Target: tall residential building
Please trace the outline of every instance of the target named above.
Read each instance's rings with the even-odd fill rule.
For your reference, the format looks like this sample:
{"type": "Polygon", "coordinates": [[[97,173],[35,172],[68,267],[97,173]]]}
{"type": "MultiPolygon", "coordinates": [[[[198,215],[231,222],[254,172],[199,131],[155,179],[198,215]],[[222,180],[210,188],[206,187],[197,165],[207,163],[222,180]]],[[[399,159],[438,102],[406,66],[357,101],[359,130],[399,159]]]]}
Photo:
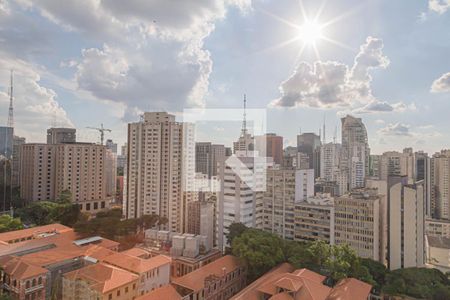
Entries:
{"type": "Polygon", "coordinates": [[[294,222],[295,226],[294,231],[294,240],[301,241],[312,241],[321,240],[334,245],[335,235],[335,222],[334,199],[328,194],[317,194],[316,196],[308,198],[295,204],[294,215],[294,222]]]}
{"type": "Polygon", "coordinates": [[[107,197],[113,198],[115,201],[117,190],[117,155],[110,149],[106,149],[105,156],[105,173],[106,191],[107,197]]]}
{"type": "Polygon", "coordinates": [[[347,173],[348,181],[350,189],[361,187],[364,185],[364,179],[367,173],[369,175],[369,166],[370,148],[369,148],[367,131],[364,124],[362,122],[361,118],[355,118],[349,115],[341,119],[342,127],[342,149],[343,153],[342,158],[343,159],[342,166],[342,170],[347,173]]]}
{"type": "Polygon", "coordinates": [[[399,268],[420,267],[424,265],[425,257],[425,244],[424,240],[425,230],[425,220],[423,183],[419,183],[411,185],[407,183],[407,177],[396,176],[389,178],[389,231],[388,266],[392,271],[399,268]]]}
{"type": "Polygon", "coordinates": [[[314,175],[316,178],[320,176],[320,149],[321,143],[320,136],[313,133],[304,133],[297,136],[297,151],[307,155],[309,159],[309,169],[314,169],[314,175]]]}
{"type": "Polygon", "coordinates": [[[0,155],[5,157],[8,159],[12,158],[13,150],[13,128],[11,127],[0,126],[0,155]]]}
{"type": "Polygon", "coordinates": [[[442,150],[441,152],[434,154],[431,159],[430,174],[431,187],[430,188],[430,203],[431,217],[438,219],[444,219],[449,220],[450,218],[450,150],[442,150]]]}
{"type": "Polygon", "coordinates": [[[76,141],[76,129],[74,128],[49,128],[47,131],[47,144],[51,144],[70,143],[75,143],[76,141]]]}
{"type": "Polygon", "coordinates": [[[74,144],[23,144],[20,148],[20,159],[21,163],[20,174],[20,192],[22,199],[28,202],[32,201],[51,200],[57,199],[63,191],[68,190],[72,193],[72,202],[78,203],[83,211],[92,212],[96,212],[102,209],[108,208],[111,197],[108,196],[106,186],[107,171],[105,167],[106,163],[106,150],[105,146],[87,143],[76,143],[74,144]]]}
{"type": "Polygon", "coordinates": [[[378,194],[378,189],[372,188],[364,188],[360,189],[354,189],[351,193],[335,198],[335,244],[347,244],[356,251],[357,255],[364,258],[370,258],[377,261],[382,261],[383,254],[380,250],[380,241],[383,239],[381,229],[381,219],[380,208],[382,205],[382,201],[385,201],[386,197],[378,194]]]}
{"type": "Polygon", "coordinates": [[[255,150],[259,152],[259,156],[266,157],[272,157],[274,164],[281,165],[283,158],[283,137],[279,136],[274,133],[269,133],[259,136],[254,136],[255,146],[255,150]]]}
{"type": "Polygon", "coordinates": [[[236,154],[228,158],[226,163],[219,163],[219,171],[218,176],[221,186],[217,208],[217,229],[219,249],[224,249],[226,245],[226,235],[228,234],[229,226],[233,223],[242,223],[248,227],[254,227],[261,228],[263,220],[263,192],[266,182],[266,167],[270,165],[265,158],[254,156],[254,152],[242,151],[238,151],[236,154]]]}
{"type": "Polygon", "coordinates": [[[187,208],[186,203],[190,201],[186,192],[189,190],[188,184],[195,179],[195,148],[192,124],[176,122],[175,116],[164,112],[146,112],[140,122],[128,124],[128,157],[126,179],[126,197],[124,205],[125,214],[127,218],[135,218],[148,214],[155,214],[168,218],[167,230],[178,232],[185,232],[185,215],[187,208]]]}
{"type": "Polygon", "coordinates": [[[205,174],[210,178],[217,175],[217,171],[219,162],[225,160],[225,145],[216,145],[209,142],[197,142],[195,145],[195,172],[205,174]]]}
{"type": "Polygon", "coordinates": [[[14,187],[18,187],[20,183],[20,146],[26,143],[26,139],[24,137],[14,136],[13,141],[13,152],[12,159],[13,157],[12,168],[12,186],[14,187]]]}
{"type": "Polygon", "coordinates": [[[296,169],[267,169],[266,191],[264,193],[263,204],[264,202],[262,229],[278,235],[284,239],[294,240],[294,210],[296,187],[296,169]]]}

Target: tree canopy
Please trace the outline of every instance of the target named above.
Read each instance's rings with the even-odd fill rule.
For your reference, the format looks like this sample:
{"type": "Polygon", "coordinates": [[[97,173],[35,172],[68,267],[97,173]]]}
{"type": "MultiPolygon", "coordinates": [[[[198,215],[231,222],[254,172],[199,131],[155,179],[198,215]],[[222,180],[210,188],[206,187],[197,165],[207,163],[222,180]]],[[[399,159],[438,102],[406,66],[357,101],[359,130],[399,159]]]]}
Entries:
{"type": "Polygon", "coordinates": [[[6,214],[5,214],[0,216],[0,233],[10,231],[19,230],[24,228],[24,227],[20,219],[21,218],[12,218],[10,215],[6,214]]]}

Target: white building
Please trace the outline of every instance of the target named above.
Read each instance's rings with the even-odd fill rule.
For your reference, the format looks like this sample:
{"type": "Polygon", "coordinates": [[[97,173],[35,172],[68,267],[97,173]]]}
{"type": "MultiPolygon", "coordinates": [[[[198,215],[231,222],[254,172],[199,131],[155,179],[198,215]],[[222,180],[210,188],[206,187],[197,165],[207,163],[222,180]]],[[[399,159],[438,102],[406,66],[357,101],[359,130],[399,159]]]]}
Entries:
{"type": "Polygon", "coordinates": [[[164,112],[149,112],[144,114],[142,121],[128,124],[128,156],[126,180],[126,193],[125,214],[127,218],[136,218],[146,214],[155,214],[168,218],[166,229],[178,232],[184,232],[186,224],[185,215],[187,208],[187,203],[192,200],[190,191],[194,190],[195,172],[195,146],[193,128],[192,124],[176,122],[175,116],[164,112]]]}

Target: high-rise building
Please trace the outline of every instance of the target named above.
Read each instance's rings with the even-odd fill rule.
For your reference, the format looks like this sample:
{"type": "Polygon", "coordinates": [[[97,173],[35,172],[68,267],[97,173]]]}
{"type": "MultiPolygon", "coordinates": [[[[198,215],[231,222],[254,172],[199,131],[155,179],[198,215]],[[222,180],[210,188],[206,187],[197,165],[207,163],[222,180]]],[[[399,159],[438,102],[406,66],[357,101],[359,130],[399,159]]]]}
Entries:
{"type": "Polygon", "coordinates": [[[259,156],[266,157],[272,157],[274,164],[281,165],[283,158],[283,137],[279,136],[274,133],[269,133],[259,136],[254,136],[255,146],[255,150],[259,152],[259,156]]]}
{"type": "Polygon", "coordinates": [[[334,245],[335,233],[335,224],[334,199],[328,194],[318,194],[313,197],[309,197],[305,200],[295,204],[294,217],[295,218],[294,239],[298,241],[312,241],[321,240],[334,245]]]}
{"type": "Polygon", "coordinates": [[[115,154],[119,153],[116,151],[118,151],[118,147],[117,143],[114,143],[112,139],[107,139],[105,144],[106,148],[111,150],[114,154],[115,154]]]}
{"type": "Polygon", "coordinates": [[[362,118],[356,118],[349,115],[341,119],[342,127],[342,149],[343,153],[342,158],[342,171],[347,173],[349,187],[350,189],[363,187],[364,183],[364,179],[369,173],[369,166],[370,148],[369,148],[367,131],[361,119],[362,118]]]}
{"type": "Polygon", "coordinates": [[[47,144],[51,144],[70,143],[75,143],[76,141],[76,129],[74,128],[49,128],[47,131],[47,144]]]}
{"type": "Polygon", "coordinates": [[[335,244],[347,244],[356,252],[358,256],[365,258],[370,258],[377,261],[382,261],[383,254],[380,250],[380,243],[383,239],[380,222],[381,218],[380,208],[382,205],[382,201],[385,201],[386,197],[379,194],[377,189],[373,188],[364,188],[360,189],[354,189],[351,193],[335,198],[335,244]]]}
{"type": "Polygon", "coordinates": [[[389,178],[389,199],[388,203],[389,215],[389,231],[388,266],[392,271],[399,268],[420,267],[424,265],[425,257],[425,244],[424,240],[425,230],[425,220],[423,183],[409,184],[406,176],[394,176],[389,178]]]}
{"type": "Polygon", "coordinates": [[[175,116],[164,112],[146,112],[141,121],[128,124],[128,157],[126,179],[126,199],[124,199],[124,210],[127,218],[135,218],[148,214],[155,214],[168,219],[167,230],[178,232],[185,232],[185,215],[187,208],[186,203],[190,201],[189,185],[195,180],[195,153],[194,132],[192,124],[176,122],[175,116]]]}
{"type": "MultiPolygon", "coordinates": [[[[341,144],[335,143],[327,143],[322,145],[320,149],[321,155],[320,161],[321,169],[320,175],[321,179],[327,182],[335,182],[338,186],[338,190],[337,194],[332,195],[342,195],[346,193],[348,189],[348,179],[347,174],[345,171],[345,167],[343,167],[343,161],[342,157],[343,153],[341,144]]],[[[354,177],[356,178],[360,179],[360,177],[354,177]]]]}
{"type": "Polygon", "coordinates": [[[12,158],[13,150],[13,128],[11,127],[0,126],[0,155],[6,157],[4,158],[10,159],[12,158]]]}
{"type": "Polygon", "coordinates": [[[450,220],[450,150],[442,150],[441,152],[434,154],[431,159],[430,172],[430,179],[431,183],[430,190],[430,208],[431,214],[433,218],[450,220]]]}
{"type": "Polygon", "coordinates": [[[117,155],[112,150],[107,148],[105,154],[105,175],[106,189],[106,193],[107,197],[113,198],[115,201],[117,189],[117,155]]]}
{"type": "Polygon", "coordinates": [[[195,146],[195,171],[206,175],[210,178],[217,175],[218,163],[221,161],[225,160],[225,145],[216,145],[209,142],[197,142],[195,146]]]}
{"type": "Polygon", "coordinates": [[[13,141],[13,152],[12,159],[13,157],[12,166],[12,186],[14,187],[18,187],[20,183],[20,146],[26,143],[26,139],[24,137],[14,136],[13,141]]]}
{"type": "Polygon", "coordinates": [[[82,210],[93,213],[103,209],[109,208],[111,198],[107,194],[106,184],[107,172],[105,167],[106,163],[106,150],[105,146],[87,143],[76,143],[74,144],[24,144],[20,146],[20,191],[22,199],[28,202],[32,201],[51,200],[57,199],[63,191],[68,190],[72,193],[72,201],[79,204],[82,210]]]}
{"type": "Polygon", "coordinates": [[[314,169],[314,175],[316,178],[320,176],[320,151],[321,141],[320,136],[313,133],[304,133],[297,136],[297,151],[307,155],[309,159],[309,169],[314,169]]]}
{"type": "Polygon", "coordinates": [[[248,227],[252,227],[261,228],[263,220],[263,190],[266,183],[266,167],[272,164],[265,159],[254,155],[254,152],[244,151],[238,151],[236,154],[228,158],[226,163],[219,163],[219,170],[218,177],[220,180],[221,187],[219,195],[219,200],[217,204],[217,229],[219,249],[223,250],[226,245],[226,236],[229,231],[229,226],[233,223],[242,223],[248,227]]]}

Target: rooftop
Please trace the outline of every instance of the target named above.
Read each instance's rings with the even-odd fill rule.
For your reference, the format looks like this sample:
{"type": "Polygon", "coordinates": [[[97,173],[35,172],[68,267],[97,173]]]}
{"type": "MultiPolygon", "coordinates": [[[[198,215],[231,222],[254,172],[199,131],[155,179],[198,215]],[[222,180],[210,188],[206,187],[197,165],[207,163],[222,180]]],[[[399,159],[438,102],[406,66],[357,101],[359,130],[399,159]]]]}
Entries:
{"type": "Polygon", "coordinates": [[[181,296],[172,285],[169,284],[162,287],[156,289],[152,291],[151,292],[137,298],[135,299],[138,300],[159,300],[163,299],[166,300],[181,300],[182,298],[181,296]]]}
{"type": "Polygon", "coordinates": [[[4,272],[8,274],[12,277],[16,279],[25,279],[36,276],[41,274],[45,274],[49,271],[41,267],[33,265],[23,260],[22,258],[18,257],[5,256],[0,259],[0,265],[4,272]]]}
{"type": "Polygon", "coordinates": [[[66,279],[76,280],[76,279],[85,281],[89,284],[91,289],[94,289],[102,293],[106,293],[110,291],[114,290],[120,287],[131,283],[138,280],[138,276],[130,272],[108,265],[102,263],[98,263],[67,273],[63,275],[66,279]]]}
{"type": "Polygon", "coordinates": [[[7,243],[11,243],[17,240],[18,242],[24,239],[29,239],[42,238],[46,237],[50,234],[67,232],[69,231],[73,231],[73,229],[57,223],[52,224],[25,229],[13,231],[2,233],[0,233],[0,240],[7,243]]]}
{"type": "Polygon", "coordinates": [[[167,256],[161,255],[156,256],[148,259],[144,259],[126,254],[122,253],[115,253],[111,255],[104,258],[103,261],[109,264],[122,268],[131,272],[138,273],[144,273],[150,270],[154,269],[163,265],[171,263],[171,258],[167,256]]]}
{"type": "Polygon", "coordinates": [[[223,275],[224,269],[226,272],[230,272],[242,265],[236,257],[229,255],[227,255],[212,262],[196,270],[181,277],[174,279],[173,282],[175,284],[187,288],[196,292],[200,291],[204,286],[204,281],[206,277],[213,275],[220,277],[223,275]]]}

